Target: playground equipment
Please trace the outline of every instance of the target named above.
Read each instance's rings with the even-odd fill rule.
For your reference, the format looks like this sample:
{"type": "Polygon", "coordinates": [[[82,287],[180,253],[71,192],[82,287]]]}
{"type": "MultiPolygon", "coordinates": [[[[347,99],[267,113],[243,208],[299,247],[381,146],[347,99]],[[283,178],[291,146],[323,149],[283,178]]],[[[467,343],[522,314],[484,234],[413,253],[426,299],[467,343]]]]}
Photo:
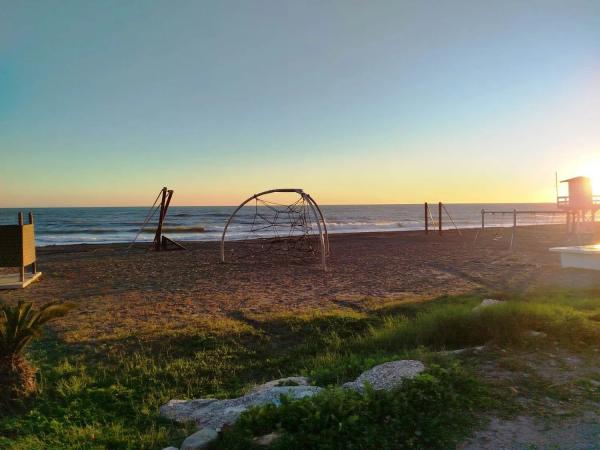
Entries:
{"type": "Polygon", "coordinates": [[[152,248],[157,251],[166,250],[185,250],[185,247],[162,234],[163,226],[174,191],[163,187],[159,192],[145,219],[135,237],[127,249],[131,249],[146,226],[153,218],[157,211],[159,212],[156,230],[152,248]],[[158,204],[159,199],[160,199],[160,203],[158,204]]]}
{"type": "Polygon", "coordinates": [[[280,254],[300,258],[304,258],[308,255],[320,254],[321,265],[324,271],[327,267],[326,259],[329,254],[329,242],[326,221],[319,206],[312,197],[301,189],[293,188],[272,189],[254,195],[246,199],[233,211],[226,224],[222,234],[220,250],[222,263],[226,262],[226,239],[232,226],[236,224],[235,235],[236,245],[229,251],[228,255],[232,260],[251,259],[255,258],[261,253],[280,254]],[[284,203],[276,200],[281,194],[292,197],[292,201],[284,203]],[[249,211],[244,210],[245,205],[249,211]]]}
{"type": "Polygon", "coordinates": [[[462,235],[461,231],[450,214],[446,206],[442,202],[438,202],[437,207],[437,224],[435,220],[428,202],[424,202],[424,221],[425,233],[429,235],[430,225],[431,223],[434,229],[437,228],[439,236],[443,236],[443,214],[444,212],[458,233],[459,236],[463,236],[462,235]]]}

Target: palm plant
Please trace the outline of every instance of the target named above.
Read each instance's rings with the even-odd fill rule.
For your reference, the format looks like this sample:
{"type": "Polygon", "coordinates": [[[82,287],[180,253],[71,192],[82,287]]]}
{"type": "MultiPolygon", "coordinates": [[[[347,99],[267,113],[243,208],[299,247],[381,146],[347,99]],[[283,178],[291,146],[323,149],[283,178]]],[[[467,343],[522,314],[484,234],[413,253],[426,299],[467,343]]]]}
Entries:
{"type": "Polygon", "coordinates": [[[27,346],[42,334],[43,326],[50,321],[63,316],[72,308],[72,304],[53,301],[44,305],[36,311],[31,303],[25,303],[20,300],[16,306],[0,305],[0,386],[7,387],[3,390],[10,399],[27,397],[36,391],[36,380],[35,376],[36,370],[27,360],[24,353],[27,346]]]}

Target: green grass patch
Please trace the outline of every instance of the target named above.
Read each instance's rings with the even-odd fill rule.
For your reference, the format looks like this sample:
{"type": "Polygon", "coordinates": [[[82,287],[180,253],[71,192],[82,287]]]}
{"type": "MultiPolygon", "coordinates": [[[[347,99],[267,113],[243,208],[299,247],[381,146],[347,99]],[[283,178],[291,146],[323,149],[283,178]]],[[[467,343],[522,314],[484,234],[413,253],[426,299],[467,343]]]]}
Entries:
{"type": "MultiPolygon", "coordinates": [[[[358,421],[356,448],[364,447],[365,439],[381,439],[381,449],[399,438],[403,443],[415,431],[456,440],[473,424],[470,420],[454,429],[445,416],[447,402],[472,410],[482,407],[482,403],[463,403],[468,396],[459,381],[470,378],[453,371],[453,358],[440,355],[439,351],[492,343],[507,349],[530,345],[535,339],[529,336],[530,331],[544,332],[549,336],[535,345],[561,344],[578,352],[595,348],[600,340],[600,293],[593,291],[569,291],[506,298],[509,302],[476,312],[472,309],[482,300],[481,296],[444,297],[430,302],[400,302],[360,313],[339,308],[324,312],[301,314],[281,314],[269,317],[240,315],[216,321],[213,328],[208,321],[205,328],[189,327],[177,333],[167,333],[159,326],[142,335],[98,342],[77,342],[77,330],[69,330],[69,344],[52,335],[36,345],[30,355],[39,368],[40,393],[34,401],[16,410],[0,409],[0,448],[22,449],[71,448],[152,449],[178,444],[193,430],[159,419],[158,406],[173,398],[232,397],[243,394],[250,385],[285,376],[309,374],[320,386],[334,386],[354,378],[361,372],[377,364],[394,359],[421,359],[429,367],[442,366],[432,372],[392,395],[371,393],[362,396],[340,392],[333,388],[314,400],[286,405],[281,411],[298,414],[318,415],[318,411],[339,408],[353,412],[338,417],[343,429],[358,421]],[[421,391],[425,395],[423,413],[410,420],[404,417],[421,391]],[[457,398],[436,397],[435,386],[455,386],[447,392],[457,398]],[[379,421],[387,421],[395,431],[385,434],[379,421]]],[[[311,434],[322,425],[331,443],[345,436],[334,430],[335,419],[324,424],[309,418],[302,428],[295,429],[285,422],[277,410],[252,413],[240,426],[240,442],[265,429],[282,429],[288,436],[289,442],[310,447],[311,434]]],[[[428,448],[427,441],[416,439],[414,445],[428,448]]]]}
{"type": "Polygon", "coordinates": [[[446,369],[434,365],[426,372],[411,380],[406,381],[401,388],[390,392],[368,390],[365,394],[336,388],[331,388],[311,398],[291,402],[284,399],[280,407],[270,405],[253,409],[244,414],[232,429],[223,434],[217,448],[230,450],[255,448],[252,438],[276,431],[280,436],[271,447],[275,450],[309,448],[313,449],[416,448],[450,448],[469,434],[471,428],[477,421],[475,413],[485,407],[489,401],[487,393],[477,381],[457,365],[446,369]]]}

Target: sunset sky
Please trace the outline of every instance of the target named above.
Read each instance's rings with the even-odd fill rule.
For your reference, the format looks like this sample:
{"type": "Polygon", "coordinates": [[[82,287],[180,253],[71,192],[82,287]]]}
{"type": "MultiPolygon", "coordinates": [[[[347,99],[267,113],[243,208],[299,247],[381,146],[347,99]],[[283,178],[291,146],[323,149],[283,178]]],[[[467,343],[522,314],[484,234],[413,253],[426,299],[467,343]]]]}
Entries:
{"type": "Polygon", "coordinates": [[[0,1],[0,207],[52,206],[149,205],[162,185],[175,189],[175,205],[234,205],[252,193],[274,187],[301,187],[324,203],[377,203],[554,201],[554,170],[563,178],[584,174],[600,178],[600,1],[332,1],[87,1],[0,1]]]}

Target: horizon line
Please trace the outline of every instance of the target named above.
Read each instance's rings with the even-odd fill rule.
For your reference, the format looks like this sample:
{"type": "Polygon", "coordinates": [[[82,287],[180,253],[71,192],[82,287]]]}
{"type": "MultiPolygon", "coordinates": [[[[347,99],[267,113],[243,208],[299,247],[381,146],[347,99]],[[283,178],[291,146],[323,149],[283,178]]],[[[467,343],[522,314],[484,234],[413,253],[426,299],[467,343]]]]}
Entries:
{"type": "MultiPolygon", "coordinates": [[[[12,206],[0,206],[0,210],[5,209],[49,209],[72,208],[151,208],[151,206],[145,205],[99,205],[95,206],[73,205],[68,206],[22,206],[18,207],[12,206]]],[[[391,206],[424,205],[426,202],[421,202],[417,203],[319,203],[319,206],[391,206]]],[[[440,202],[449,205],[490,205],[513,204],[555,204],[555,201],[537,202],[533,201],[529,202],[524,202],[520,201],[516,202],[505,201],[503,202],[440,202]]],[[[181,207],[185,208],[200,207],[212,208],[231,207],[237,207],[241,204],[230,204],[226,205],[170,205],[170,207],[181,207]]],[[[431,205],[439,204],[439,202],[427,202],[431,205]]],[[[246,206],[253,206],[251,205],[243,205],[246,206]]]]}

